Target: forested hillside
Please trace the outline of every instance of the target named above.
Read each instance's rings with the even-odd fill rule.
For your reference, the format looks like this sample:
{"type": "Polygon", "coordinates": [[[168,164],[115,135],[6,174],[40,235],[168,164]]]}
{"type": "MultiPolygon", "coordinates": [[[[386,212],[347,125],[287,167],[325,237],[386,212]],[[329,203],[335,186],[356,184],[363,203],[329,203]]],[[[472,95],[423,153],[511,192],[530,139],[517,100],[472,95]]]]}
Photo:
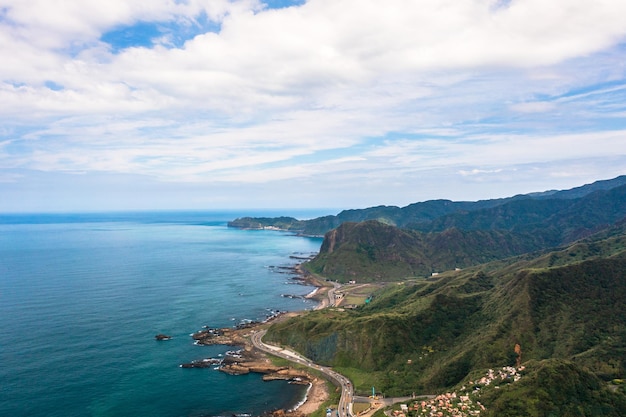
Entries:
{"type": "Polygon", "coordinates": [[[343,282],[356,279],[361,281],[400,280],[413,277],[423,277],[444,271],[470,267],[487,262],[531,252],[544,251],[561,246],[610,228],[626,216],[626,186],[619,186],[613,189],[595,191],[581,198],[569,199],[515,199],[504,204],[490,208],[446,215],[429,222],[403,229],[374,221],[355,223],[345,223],[327,233],[318,256],[305,266],[310,272],[343,282]]]}
{"type": "Polygon", "coordinates": [[[350,377],[359,393],[365,394],[373,387],[389,396],[439,392],[456,389],[480,389],[480,400],[486,407],[481,416],[622,416],[626,405],[626,393],[623,382],[626,370],[626,176],[564,191],[551,191],[478,202],[429,201],[400,208],[382,206],[304,221],[289,218],[271,219],[238,219],[231,226],[255,228],[274,227],[308,233],[326,231],[319,255],[301,266],[310,274],[340,282],[375,283],[378,290],[356,308],[331,308],[311,312],[271,326],[266,340],[294,348],[315,361],[330,366],[350,377]],[[518,370],[514,384],[509,374],[495,389],[478,377],[506,365],[518,370]]]}
{"type": "Polygon", "coordinates": [[[376,221],[368,221],[360,223],[345,223],[336,229],[327,233],[318,255],[303,267],[308,271],[341,282],[356,280],[360,282],[383,281],[394,281],[417,277],[427,277],[434,273],[466,267],[542,249],[549,246],[544,236],[527,233],[516,234],[502,230],[462,230],[453,228],[437,233],[424,233],[385,225],[376,221]]]}
{"type": "MultiPolygon", "coordinates": [[[[626,236],[621,230],[611,237],[584,241],[537,257],[526,256],[492,263],[461,271],[450,272],[433,278],[408,280],[388,287],[376,295],[371,303],[354,310],[333,309],[311,312],[304,316],[273,326],[267,336],[268,340],[290,346],[319,362],[336,367],[362,383],[358,389],[365,390],[373,384],[389,395],[405,395],[412,392],[434,392],[460,384],[477,370],[516,364],[518,359],[530,365],[531,374],[544,381],[540,374],[553,366],[564,367],[582,378],[592,378],[598,393],[589,395],[601,402],[609,398],[622,405],[626,396],[600,398],[607,381],[622,378],[626,372],[626,261],[626,236]]],[[[506,401],[494,396],[491,401],[504,408],[506,401]]]]}

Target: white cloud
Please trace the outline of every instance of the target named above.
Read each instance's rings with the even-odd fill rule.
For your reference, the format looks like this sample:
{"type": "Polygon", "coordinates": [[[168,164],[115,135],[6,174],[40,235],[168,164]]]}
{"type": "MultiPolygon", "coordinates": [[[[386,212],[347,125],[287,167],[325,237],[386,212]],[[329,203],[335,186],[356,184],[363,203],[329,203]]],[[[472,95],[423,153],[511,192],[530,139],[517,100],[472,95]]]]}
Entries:
{"type": "Polygon", "coordinates": [[[190,0],[182,2],[173,0],[135,0],[131,2],[123,0],[111,0],[104,2],[97,0],[71,0],[60,2],[52,2],[44,0],[3,0],[0,4],[4,13],[4,28],[9,30],[16,38],[22,39],[31,44],[46,48],[67,48],[73,45],[86,44],[98,40],[102,33],[117,26],[130,25],[138,21],[153,21],[160,22],[181,19],[193,20],[203,11],[209,19],[218,22],[228,15],[261,9],[258,2],[250,0],[237,1],[219,0],[190,0]]]}
{"type": "Polygon", "coordinates": [[[626,155],[626,130],[571,134],[543,135],[525,135],[493,134],[452,139],[435,139],[419,141],[397,141],[370,154],[374,157],[381,157],[397,166],[426,168],[456,166],[479,166],[502,167],[533,163],[544,163],[552,161],[575,159],[580,157],[599,158],[626,155]]]}
{"type": "Polygon", "coordinates": [[[268,11],[259,1],[197,0],[80,1],[0,0],[0,122],[1,126],[0,169],[117,173],[149,177],[161,181],[204,183],[218,182],[263,184],[291,179],[305,181],[327,174],[347,181],[384,181],[405,184],[427,172],[448,171],[467,178],[509,172],[524,164],[543,164],[626,154],[623,119],[626,71],[623,44],[626,39],[626,2],[600,0],[592,4],[579,0],[520,0],[509,2],[474,0],[387,0],[311,0],[300,6],[268,11]],[[103,33],[141,21],[196,24],[204,13],[220,29],[196,35],[177,48],[162,40],[152,46],[116,50],[100,40],[103,33]]]}
{"type": "MultiPolygon", "coordinates": [[[[626,32],[626,5],[613,1],[596,2],[592,7],[584,1],[556,1],[549,4],[536,0],[517,1],[504,8],[496,8],[484,1],[413,1],[393,0],[384,4],[371,0],[313,0],[299,7],[262,11],[257,2],[197,1],[182,3],[164,0],[131,2],[69,1],[58,4],[32,0],[8,3],[5,16],[11,23],[2,25],[9,37],[2,53],[15,61],[0,71],[3,77],[40,85],[46,80],[52,80],[72,90],[78,107],[98,93],[90,85],[107,85],[107,89],[131,88],[137,95],[117,94],[101,97],[113,109],[137,99],[148,101],[156,99],[158,104],[143,104],[137,111],[166,103],[195,104],[216,110],[223,101],[234,108],[242,105],[274,108],[294,105],[298,100],[322,90],[352,86],[363,88],[403,73],[418,71],[430,78],[429,71],[476,68],[492,65],[523,67],[554,64],[570,58],[592,53],[618,41],[626,32]],[[117,56],[106,56],[97,40],[103,32],[120,24],[130,24],[139,20],[158,21],[194,18],[203,10],[223,24],[221,32],[197,36],[181,49],[133,48],[117,56]],[[78,57],[64,55],[63,50],[79,43],[84,44],[78,57]],[[18,71],[36,67],[23,81],[18,71]],[[158,99],[161,94],[171,100],[158,99]]],[[[66,96],[61,95],[51,102],[71,112],[74,108],[66,96]]]]}

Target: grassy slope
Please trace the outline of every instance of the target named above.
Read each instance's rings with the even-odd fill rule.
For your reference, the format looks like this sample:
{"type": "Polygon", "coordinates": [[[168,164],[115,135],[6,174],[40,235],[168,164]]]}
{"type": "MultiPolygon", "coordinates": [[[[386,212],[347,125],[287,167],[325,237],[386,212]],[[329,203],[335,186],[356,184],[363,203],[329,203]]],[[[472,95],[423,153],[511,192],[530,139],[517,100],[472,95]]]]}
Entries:
{"type": "Polygon", "coordinates": [[[268,338],[291,346],[317,361],[338,367],[353,376],[357,390],[367,392],[374,384],[389,395],[398,395],[418,391],[426,392],[450,387],[460,382],[475,370],[515,364],[514,345],[521,344],[523,361],[566,360],[578,372],[585,372],[605,380],[624,377],[626,352],[626,266],[626,236],[621,232],[606,233],[604,240],[583,242],[537,257],[525,256],[514,260],[502,261],[458,272],[443,274],[435,279],[412,281],[390,286],[375,297],[373,302],[355,311],[317,311],[271,328],[268,338]]]}

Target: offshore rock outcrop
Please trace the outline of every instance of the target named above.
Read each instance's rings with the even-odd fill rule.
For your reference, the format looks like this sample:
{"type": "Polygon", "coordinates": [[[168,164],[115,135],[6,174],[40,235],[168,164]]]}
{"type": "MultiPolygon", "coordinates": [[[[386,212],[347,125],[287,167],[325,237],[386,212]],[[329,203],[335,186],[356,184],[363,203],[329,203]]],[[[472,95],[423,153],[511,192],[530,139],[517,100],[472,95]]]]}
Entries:
{"type": "Polygon", "coordinates": [[[286,366],[275,366],[266,355],[253,347],[248,337],[251,331],[263,323],[252,322],[239,325],[235,328],[206,328],[191,335],[198,345],[216,345],[239,346],[243,348],[226,352],[223,358],[209,358],[181,364],[181,368],[216,368],[225,373],[232,375],[244,375],[250,373],[258,373],[263,374],[263,380],[267,381],[276,380],[288,380],[294,383],[309,384],[312,380],[311,376],[305,372],[286,366]]]}

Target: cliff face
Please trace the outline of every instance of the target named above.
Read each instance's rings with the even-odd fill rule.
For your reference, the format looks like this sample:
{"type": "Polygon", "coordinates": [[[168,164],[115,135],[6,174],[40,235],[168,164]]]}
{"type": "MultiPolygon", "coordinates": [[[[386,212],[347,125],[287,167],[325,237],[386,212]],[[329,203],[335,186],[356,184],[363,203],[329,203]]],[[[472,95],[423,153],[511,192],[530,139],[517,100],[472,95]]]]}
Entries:
{"type": "Polygon", "coordinates": [[[338,237],[341,231],[335,228],[326,234],[323,242],[321,247],[321,251],[329,255],[332,254],[336,245],[338,237]]]}

